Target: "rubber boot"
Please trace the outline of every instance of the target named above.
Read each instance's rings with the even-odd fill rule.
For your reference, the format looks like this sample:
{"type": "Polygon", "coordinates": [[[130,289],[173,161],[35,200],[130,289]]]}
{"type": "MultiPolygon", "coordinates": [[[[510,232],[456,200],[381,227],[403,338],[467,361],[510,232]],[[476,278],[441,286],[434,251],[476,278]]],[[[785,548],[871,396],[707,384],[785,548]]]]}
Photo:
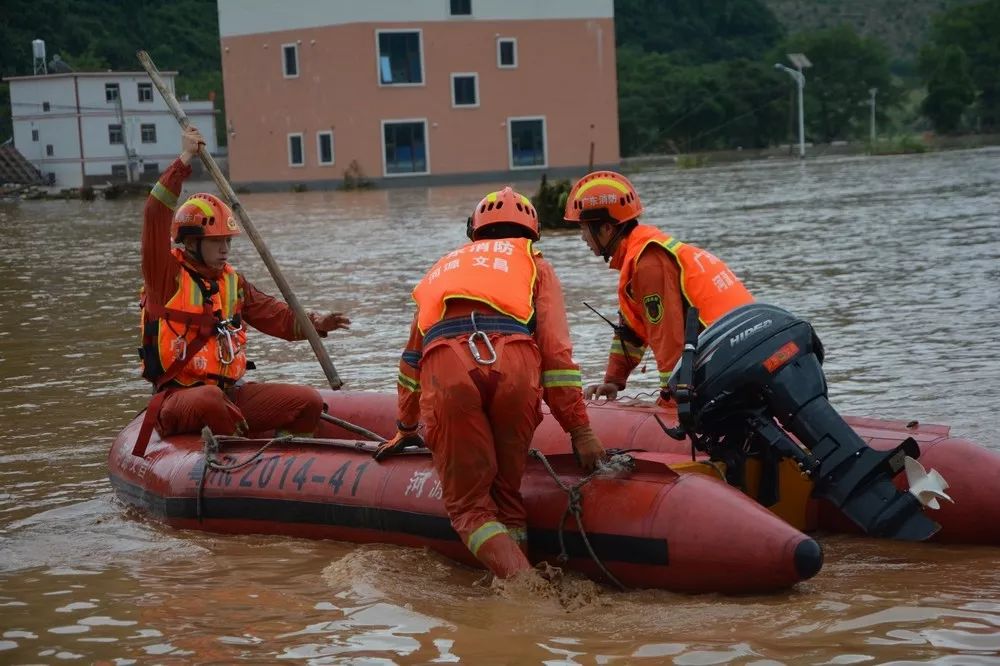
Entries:
{"type": "Polygon", "coordinates": [[[478,550],[477,557],[493,574],[502,579],[506,579],[522,571],[531,569],[531,565],[517,543],[506,533],[501,533],[488,539],[478,550]]]}

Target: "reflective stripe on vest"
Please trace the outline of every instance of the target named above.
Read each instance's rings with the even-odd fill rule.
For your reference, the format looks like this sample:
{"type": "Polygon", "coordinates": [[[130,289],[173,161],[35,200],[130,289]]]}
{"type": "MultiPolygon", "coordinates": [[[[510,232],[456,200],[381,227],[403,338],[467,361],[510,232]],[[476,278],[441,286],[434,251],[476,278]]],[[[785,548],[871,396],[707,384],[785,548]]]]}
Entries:
{"type": "MultiPolygon", "coordinates": [[[[205,345],[194,354],[173,381],[183,386],[189,386],[200,383],[217,385],[220,381],[235,382],[242,377],[246,369],[246,349],[247,335],[244,325],[237,330],[229,326],[230,335],[226,336],[214,330],[205,345]],[[233,354],[229,345],[231,340],[233,354]]],[[[199,327],[178,322],[167,316],[160,316],[157,325],[157,349],[161,368],[168,368],[180,354],[185,354],[199,334],[199,327]]],[[[227,321],[242,312],[242,294],[240,290],[238,273],[227,263],[221,275],[215,282],[218,291],[211,296],[211,312],[221,314],[221,319],[227,321]]],[[[205,312],[203,292],[190,272],[182,268],[178,274],[178,288],[165,305],[166,309],[197,314],[205,312]]],[[[171,251],[178,263],[183,263],[183,252],[176,248],[171,251]]]]}
{"type": "Polygon", "coordinates": [[[411,294],[419,310],[417,325],[421,333],[425,333],[435,324],[443,319],[448,299],[466,299],[479,301],[523,324],[527,324],[534,315],[534,288],[537,274],[531,240],[521,238],[473,241],[440,258],[415,287],[411,294]]]}
{"type": "Polygon", "coordinates": [[[650,225],[638,225],[623,241],[627,245],[619,280],[618,296],[622,315],[629,326],[648,344],[649,336],[644,303],[637,301],[630,295],[629,290],[638,262],[644,250],[651,244],[658,244],[673,255],[679,267],[681,293],[687,304],[698,308],[700,322],[706,327],[735,308],[753,302],[753,297],[725,263],[707,251],[681,242],[650,225]]]}

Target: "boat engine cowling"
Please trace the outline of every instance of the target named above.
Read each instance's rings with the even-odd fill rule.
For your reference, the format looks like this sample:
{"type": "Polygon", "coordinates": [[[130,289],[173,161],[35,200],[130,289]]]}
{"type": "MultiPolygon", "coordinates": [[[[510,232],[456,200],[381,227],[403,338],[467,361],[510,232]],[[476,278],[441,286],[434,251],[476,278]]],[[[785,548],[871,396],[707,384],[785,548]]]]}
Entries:
{"type": "MultiPolygon", "coordinates": [[[[756,303],[737,308],[700,334],[695,346],[692,334],[668,388],[678,405],[681,428],[699,449],[724,462],[736,477],[728,480],[742,486],[740,475],[745,457],[759,457],[766,463],[790,457],[814,483],[813,496],[829,500],[866,533],[875,536],[918,541],[931,537],[940,527],[924,513],[919,497],[896,489],[891,480],[903,469],[906,457],[918,458],[919,444],[910,437],[890,452],[871,449],[830,405],[822,366],[823,348],[811,325],[779,307],[756,303]]],[[[689,317],[689,336],[694,327],[689,317]]]]}

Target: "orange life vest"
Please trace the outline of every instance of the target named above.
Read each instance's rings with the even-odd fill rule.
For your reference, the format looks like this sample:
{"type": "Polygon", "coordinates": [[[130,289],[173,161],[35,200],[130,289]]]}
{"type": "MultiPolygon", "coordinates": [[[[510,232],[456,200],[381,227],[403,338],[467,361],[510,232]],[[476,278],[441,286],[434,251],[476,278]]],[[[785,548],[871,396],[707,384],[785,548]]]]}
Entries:
{"type": "Polygon", "coordinates": [[[683,243],[653,226],[638,224],[623,241],[626,245],[625,255],[620,273],[618,295],[622,315],[627,325],[641,337],[645,344],[649,339],[647,321],[651,314],[648,308],[655,306],[635,300],[631,292],[631,284],[639,258],[648,246],[655,243],[671,253],[676,260],[680,269],[680,284],[681,292],[687,304],[698,308],[702,326],[707,327],[724,315],[739,306],[753,302],[754,298],[724,262],[705,250],[683,243]]]}
{"type": "Polygon", "coordinates": [[[201,384],[231,385],[243,376],[247,368],[246,351],[247,334],[241,318],[243,295],[237,272],[227,263],[218,279],[213,280],[201,277],[185,264],[182,250],[174,248],[172,253],[180,265],[177,290],[163,308],[142,307],[143,356],[143,376],[160,388],[164,380],[182,386],[201,384]]]}
{"type": "Polygon", "coordinates": [[[534,289],[537,273],[534,257],[541,255],[533,250],[531,240],[519,238],[472,241],[440,258],[415,287],[412,296],[419,309],[417,325],[421,333],[426,333],[429,328],[443,319],[448,300],[459,298],[479,301],[527,326],[534,315],[534,289]]]}

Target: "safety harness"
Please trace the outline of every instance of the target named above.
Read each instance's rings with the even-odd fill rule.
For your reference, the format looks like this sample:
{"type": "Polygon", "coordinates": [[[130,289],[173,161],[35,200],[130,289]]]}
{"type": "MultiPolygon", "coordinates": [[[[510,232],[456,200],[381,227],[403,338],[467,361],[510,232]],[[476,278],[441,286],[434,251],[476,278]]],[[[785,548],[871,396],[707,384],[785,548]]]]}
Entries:
{"type": "Polygon", "coordinates": [[[139,350],[139,356],[145,362],[144,377],[153,383],[153,396],[148,404],[132,454],[140,458],[144,455],[164,401],[167,396],[179,387],[169,385],[188,363],[212,338],[222,320],[222,311],[212,312],[212,296],[218,292],[218,285],[204,279],[189,267],[182,264],[181,268],[189,273],[203,295],[203,312],[193,313],[145,302],[145,295],[140,305],[148,317],[143,328],[142,346],[139,350]],[[171,321],[188,327],[197,326],[197,335],[182,354],[176,355],[174,361],[164,370],[159,361],[158,338],[160,321],[171,321]]]}
{"type": "Polygon", "coordinates": [[[444,319],[428,329],[422,341],[425,347],[436,338],[445,337],[454,337],[479,333],[521,334],[532,335],[534,327],[534,319],[527,325],[521,323],[511,317],[503,315],[487,315],[480,314],[469,317],[457,317],[444,319]]]}

